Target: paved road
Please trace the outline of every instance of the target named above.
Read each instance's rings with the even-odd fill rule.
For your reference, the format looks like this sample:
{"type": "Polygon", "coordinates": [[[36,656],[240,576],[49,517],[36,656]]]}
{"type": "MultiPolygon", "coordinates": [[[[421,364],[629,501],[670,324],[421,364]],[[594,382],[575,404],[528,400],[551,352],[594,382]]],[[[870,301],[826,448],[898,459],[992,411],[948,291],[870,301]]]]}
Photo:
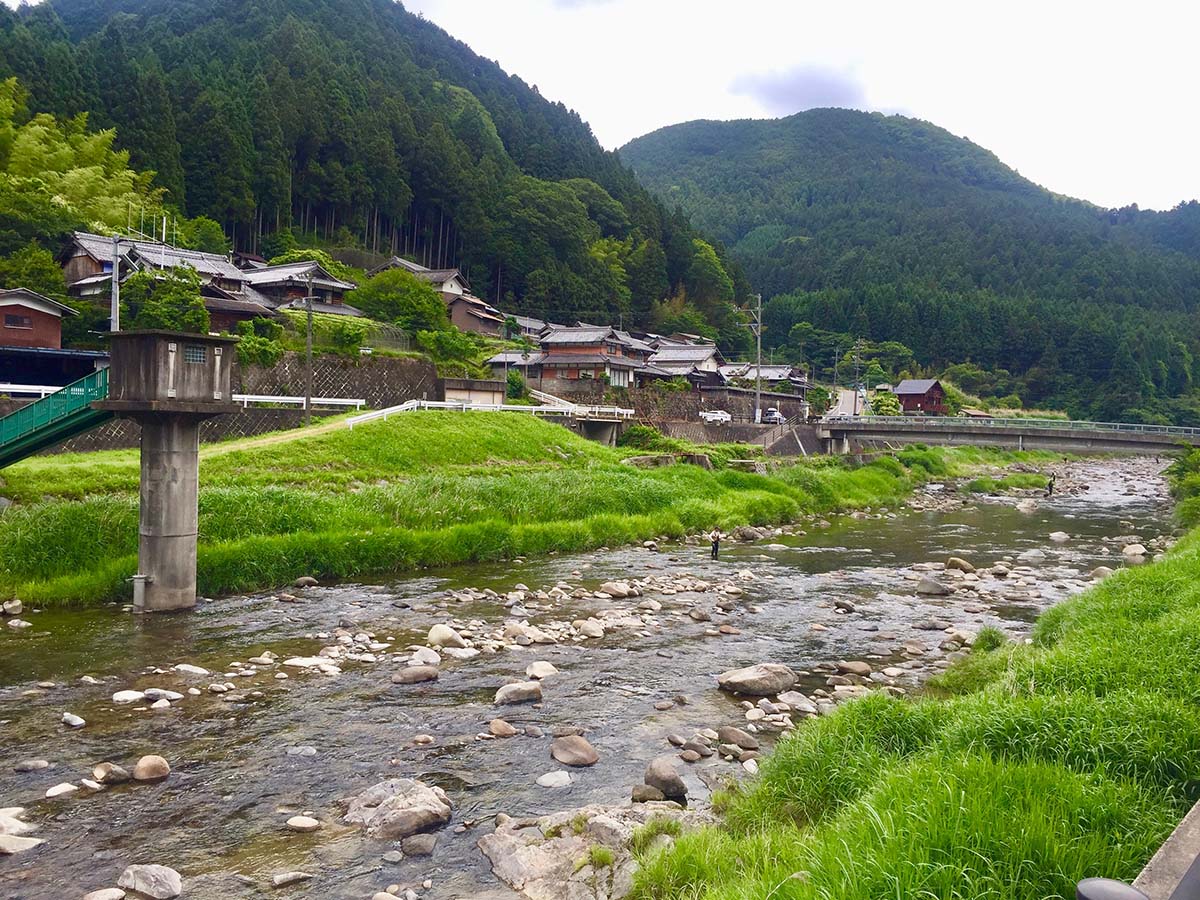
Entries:
{"type": "Polygon", "coordinates": [[[861,407],[855,410],[855,391],[850,389],[839,388],[836,404],[825,414],[831,416],[850,416],[857,415],[862,412],[861,407]]]}

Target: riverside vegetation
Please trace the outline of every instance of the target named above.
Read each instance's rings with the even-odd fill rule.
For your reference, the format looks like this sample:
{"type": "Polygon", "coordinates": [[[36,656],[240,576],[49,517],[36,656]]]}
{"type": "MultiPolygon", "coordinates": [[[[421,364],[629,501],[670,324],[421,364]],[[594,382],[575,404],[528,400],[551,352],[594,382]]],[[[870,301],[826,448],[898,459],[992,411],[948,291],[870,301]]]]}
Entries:
{"type": "MultiPolygon", "coordinates": [[[[999,632],[981,632],[972,654],[933,682],[929,696],[914,703],[876,694],[814,721],[779,743],[754,782],[716,797],[722,823],[685,835],[662,853],[644,853],[634,897],[703,900],[771,898],[979,897],[983,898],[1071,897],[1076,880],[1096,874],[1130,881],[1200,794],[1200,636],[1200,532],[1192,532],[1159,562],[1121,572],[1042,615],[1028,644],[1007,643],[999,632]]],[[[1191,452],[1170,470],[1184,516],[1193,517],[1200,453],[1191,452]]]]}
{"type": "MultiPolygon", "coordinates": [[[[461,563],[609,546],[742,524],[776,524],[831,510],[896,504],[913,486],[933,476],[967,474],[976,465],[1016,459],[1016,455],[966,448],[939,450],[912,448],[857,468],[829,458],[782,466],[767,476],[728,469],[724,462],[754,450],[741,444],[698,448],[671,442],[661,446],[643,432],[634,447],[610,449],[588,441],[555,424],[506,413],[463,415],[426,411],[348,429],[336,421],[316,431],[213,444],[202,449],[198,578],[202,593],[217,594],[266,588],[306,575],[338,579],[461,563]],[[622,462],[625,457],[657,447],[708,451],[716,466],[712,472],[689,464],[642,470],[622,462]]],[[[0,494],[17,502],[0,517],[0,593],[38,604],[95,603],[129,597],[128,577],[136,572],[138,456],[135,450],[34,457],[4,470],[0,494]]]]}

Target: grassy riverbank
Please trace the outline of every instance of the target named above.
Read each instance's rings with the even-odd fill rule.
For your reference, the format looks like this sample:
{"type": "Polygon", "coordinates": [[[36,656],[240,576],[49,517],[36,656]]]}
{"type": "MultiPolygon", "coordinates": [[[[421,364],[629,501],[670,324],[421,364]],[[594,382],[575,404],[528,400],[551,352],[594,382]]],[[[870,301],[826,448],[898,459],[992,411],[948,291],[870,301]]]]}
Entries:
{"type": "MultiPolygon", "coordinates": [[[[897,504],[914,485],[932,476],[964,474],[981,465],[1012,460],[1016,455],[970,449],[938,450],[912,449],[857,469],[830,459],[808,461],[765,476],[719,468],[711,472],[687,464],[643,471],[621,461],[643,450],[601,447],[551,423],[517,415],[417,412],[351,429],[335,426],[205,447],[201,464],[199,588],[208,595],[273,587],[305,574],[329,578],[347,578],[465,562],[586,549],[743,524],[777,524],[836,509],[897,504]]],[[[0,494],[18,502],[0,517],[0,594],[40,604],[93,603],[130,596],[126,579],[136,571],[138,455],[133,450],[32,458],[0,472],[0,494]]],[[[710,448],[717,463],[750,452],[742,446],[710,448]]]]}
{"type": "Polygon", "coordinates": [[[1200,532],[1196,531],[1158,563],[1120,572],[1095,588],[1046,612],[1037,624],[1032,645],[1005,644],[978,651],[939,680],[943,698],[908,701],[873,695],[799,728],[763,761],[761,777],[742,790],[720,797],[722,824],[682,838],[672,850],[643,860],[635,898],[717,900],[920,897],[1025,900],[1032,897],[1072,897],[1076,880],[1093,875],[1132,880],[1200,793],[1200,532]]]}

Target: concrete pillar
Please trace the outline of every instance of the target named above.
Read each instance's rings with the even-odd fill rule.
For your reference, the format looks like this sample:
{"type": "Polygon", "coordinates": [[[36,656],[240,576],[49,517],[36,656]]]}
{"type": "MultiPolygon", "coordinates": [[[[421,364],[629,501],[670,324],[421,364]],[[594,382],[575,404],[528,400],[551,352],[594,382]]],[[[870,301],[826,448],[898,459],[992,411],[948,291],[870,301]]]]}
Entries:
{"type": "Polygon", "coordinates": [[[167,414],[141,418],[141,475],[139,543],[139,574],[145,576],[144,611],[158,611],[192,608],[196,603],[196,566],[198,522],[199,417],[167,414]]]}

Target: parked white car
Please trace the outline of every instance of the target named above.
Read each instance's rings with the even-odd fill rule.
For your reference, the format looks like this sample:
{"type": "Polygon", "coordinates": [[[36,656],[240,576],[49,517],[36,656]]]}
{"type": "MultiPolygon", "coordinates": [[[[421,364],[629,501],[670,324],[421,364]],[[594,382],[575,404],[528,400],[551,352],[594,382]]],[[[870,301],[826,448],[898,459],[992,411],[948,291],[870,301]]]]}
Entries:
{"type": "Polygon", "coordinates": [[[704,421],[710,424],[728,424],[732,422],[732,418],[731,414],[723,410],[706,410],[699,413],[699,417],[704,421]]]}
{"type": "Polygon", "coordinates": [[[762,416],[762,423],[767,424],[776,425],[783,424],[787,421],[785,416],[783,416],[777,408],[768,408],[762,416]]]}

